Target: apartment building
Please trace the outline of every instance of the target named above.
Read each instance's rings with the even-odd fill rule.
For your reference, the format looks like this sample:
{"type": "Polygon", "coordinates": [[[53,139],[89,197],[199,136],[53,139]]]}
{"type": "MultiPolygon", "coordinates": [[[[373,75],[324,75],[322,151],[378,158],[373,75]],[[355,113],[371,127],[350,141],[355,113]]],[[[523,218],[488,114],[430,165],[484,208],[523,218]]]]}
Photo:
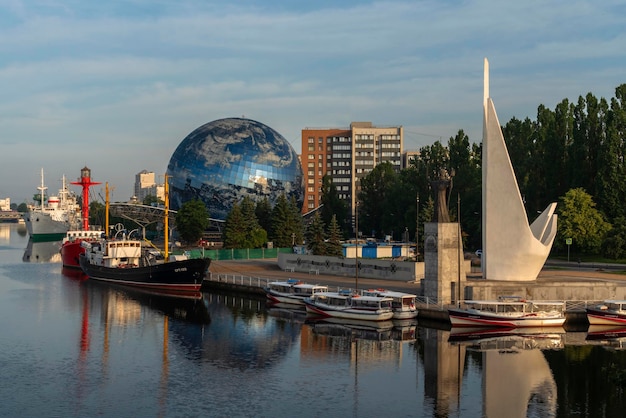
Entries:
{"type": "Polygon", "coordinates": [[[165,196],[164,189],[164,185],[158,183],[157,185],[155,173],[143,170],[136,174],[134,189],[134,196],[136,201],[141,202],[149,195],[155,196],[159,199],[164,200],[165,196]]]}
{"type": "Polygon", "coordinates": [[[355,205],[357,193],[360,188],[360,179],[368,174],[377,165],[388,160],[398,172],[402,166],[402,155],[404,135],[402,126],[388,127],[375,126],[370,122],[352,122],[349,128],[304,128],[301,133],[302,149],[301,160],[304,172],[305,186],[305,198],[302,212],[306,213],[320,206],[322,179],[325,174],[330,175],[337,189],[340,198],[345,200],[353,213],[355,205]]]}

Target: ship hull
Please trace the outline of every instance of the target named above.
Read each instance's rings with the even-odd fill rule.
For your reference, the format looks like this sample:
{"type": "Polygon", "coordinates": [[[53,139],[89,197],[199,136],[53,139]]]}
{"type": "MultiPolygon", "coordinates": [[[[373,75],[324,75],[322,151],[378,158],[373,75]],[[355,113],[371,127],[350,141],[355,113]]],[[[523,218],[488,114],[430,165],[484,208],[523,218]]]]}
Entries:
{"type": "Polygon", "coordinates": [[[81,254],[84,254],[85,248],[81,246],[82,240],[77,240],[70,242],[65,242],[61,247],[60,251],[62,262],[63,267],[71,268],[76,269],[81,269],[80,263],[79,259],[81,254]]]}
{"type": "Polygon", "coordinates": [[[25,213],[24,218],[27,230],[30,236],[33,241],[54,241],[63,239],[71,226],[70,221],[60,220],[54,220],[48,213],[36,211],[25,213]]]}
{"type": "Polygon", "coordinates": [[[210,264],[210,259],[190,259],[163,263],[149,266],[124,268],[114,267],[107,267],[91,264],[88,258],[83,253],[79,258],[80,266],[83,271],[90,279],[129,286],[151,289],[158,289],[176,291],[199,291],[210,264]]]}

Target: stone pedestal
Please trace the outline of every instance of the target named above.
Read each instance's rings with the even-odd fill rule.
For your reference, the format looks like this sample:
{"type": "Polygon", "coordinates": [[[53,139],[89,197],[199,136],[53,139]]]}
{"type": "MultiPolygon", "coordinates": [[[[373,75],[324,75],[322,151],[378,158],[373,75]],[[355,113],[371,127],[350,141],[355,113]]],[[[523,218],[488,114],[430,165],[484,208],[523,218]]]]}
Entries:
{"type": "Polygon", "coordinates": [[[458,300],[464,300],[463,290],[465,286],[466,276],[462,244],[459,223],[425,223],[424,228],[424,259],[425,265],[424,296],[436,300],[440,303],[447,304],[456,304],[458,300]]]}

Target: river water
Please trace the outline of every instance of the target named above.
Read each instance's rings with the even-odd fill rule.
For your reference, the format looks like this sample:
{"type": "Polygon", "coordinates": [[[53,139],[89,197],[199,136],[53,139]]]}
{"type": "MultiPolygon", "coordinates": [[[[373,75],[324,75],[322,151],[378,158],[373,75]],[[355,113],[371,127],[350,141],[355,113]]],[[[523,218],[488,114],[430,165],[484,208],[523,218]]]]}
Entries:
{"type": "Polygon", "coordinates": [[[264,299],[234,294],[202,293],[182,298],[140,293],[83,280],[76,273],[62,269],[56,243],[29,243],[27,232],[16,224],[0,224],[0,416],[44,417],[197,417],[378,417],[621,417],[626,407],[626,333],[600,334],[546,329],[512,333],[459,334],[414,323],[384,323],[375,329],[358,324],[309,322],[303,312],[267,306],[264,299]]]}

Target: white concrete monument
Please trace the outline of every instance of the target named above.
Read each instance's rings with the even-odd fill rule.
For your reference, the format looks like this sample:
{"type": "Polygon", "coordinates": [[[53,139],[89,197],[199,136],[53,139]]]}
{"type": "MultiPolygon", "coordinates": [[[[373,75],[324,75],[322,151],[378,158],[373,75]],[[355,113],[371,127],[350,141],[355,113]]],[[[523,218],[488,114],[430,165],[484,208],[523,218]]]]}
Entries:
{"type": "Polygon", "coordinates": [[[556,203],[551,203],[530,226],[524,205],[510,160],[493,102],[489,96],[489,64],[485,57],[484,66],[484,101],[482,173],[482,264],[483,278],[490,280],[519,281],[531,281],[536,279],[549,254],[557,232],[557,217],[555,213],[556,203]]]}

